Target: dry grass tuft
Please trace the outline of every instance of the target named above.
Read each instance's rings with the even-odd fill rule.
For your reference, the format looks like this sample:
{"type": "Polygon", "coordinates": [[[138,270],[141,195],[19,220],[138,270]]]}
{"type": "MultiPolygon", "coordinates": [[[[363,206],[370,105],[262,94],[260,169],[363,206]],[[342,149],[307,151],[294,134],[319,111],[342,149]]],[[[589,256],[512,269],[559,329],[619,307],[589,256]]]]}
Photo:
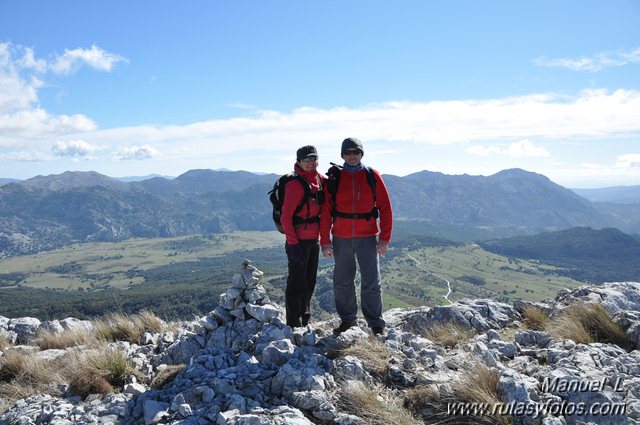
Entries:
{"type": "Polygon", "coordinates": [[[9,382],[21,375],[27,370],[27,356],[23,353],[9,349],[0,359],[0,382],[9,382]]]}
{"type": "Polygon", "coordinates": [[[92,347],[97,345],[97,339],[92,332],[82,329],[70,329],[59,333],[47,330],[39,332],[35,340],[35,344],[42,350],[53,349],[63,349],[76,346],[88,346],[92,347]]]}
{"type": "Polygon", "coordinates": [[[495,404],[500,402],[501,398],[498,390],[498,386],[500,374],[497,371],[493,370],[482,364],[477,364],[471,369],[465,370],[463,380],[457,382],[454,391],[463,399],[478,403],[495,404]]]}
{"type": "Polygon", "coordinates": [[[149,385],[151,389],[160,389],[173,382],[177,375],[184,369],[185,365],[183,364],[178,364],[176,365],[169,365],[157,373],[149,385]]]}
{"type": "Polygon", "coordinates": [[[98,337],[106,341],[127,341],[131,343],[139,343],[142,333],[135,317],[127,314],[116,313],[112,313],[93,321],[94,331],[98,337]]]}
{"type": "Polygon", "coordinates": [[[531,305],[525,305],[522,311],[525,325],[528,329],[536,331],[541,331],[545,330],[549,321],[549,316],[539,308],[531,305]]]}
{"type": "Polygon", "coordinates": [[[361,382],[357,381],[349,381],[347,385],[341,388],[337,394],[337,406],[349,413],[357,416],[363,419],[368,425],[386,425],[390,424],[399,425],[417,425],[423,423],[414,417],[408,410],[403,407],[402,400],[385,387],[368,386],[361,382]]]}
{"type": "Polygon", "coordinates": [[[109,394],[114,392],[113,386],[102,376],[100,374],[98,370],[90,368],[81,368],[69,384],[69,388],[70,392],[83,398],[85,398],[91,394],[109,394]]]}
{"type": "Polygon", "coordinates": [[[389,369],[389,362],[391,355],[385,345],[376,339],[368,338],[360,340],[355,344],[337,352],[337,357],[344,357],[348,355],[354,356],[360,359],[363,365],[364,369],[372,375],[378,377],[382,377],[386,375],[389,369]]]}
{"type": "Polygon", "coordinates": [[[459,380],[452,383],[450,392],[442,392],[432,387],[420,386],[411,389],[406,392],[406,401],[411,410],[422,415],[425,422],[432,424],[512,425],[512,419],[508,416],[472,413],[466,414],[452,414],[451,409],[452,404],[460,405],[464,403],[476,405],[494,406],[501,401],[501,396],[498,390],[499,373],[481,364],[476,364],[465,370],[459,380]]]}
{"type": "Polygon", "coordinates": [[[140,343],[142,336],[145,332],[158,333],[165,331],[170,327],[167,324],[150,311],[146,310],[141,310],[138,314],[133,315],[118,313],[112,313],[98,319],[94,320],[94,331],[99,338],[108,341],[127,341],[133,343],[140,343]]]}
{"type": "Polygon", "coordinates": [[[466,328],[457,324],[449,322],[444,324],[435,324],[428,328],[422,329],[419,333],[430,340],[447,348],[453,348],[457,345],[466,342],[474,336],[475,334],[474,330],[466,328]]]}
{"type": "Polygon", "coordinates": [[[5,349],[11,345],[8,339],[2,334],[0,334],[0,350],[4,350],[5,349]]]}
{"type": "Polygon", "coordinates": [[[548,330],[553,337],[564,339],[570,339],[578,343],[583,343],[587,344],[593,342],[610,343],[622,346],[625,346],[625,333],[619,325],[615,323],[602,305],[595,303],[583,303],[566,308],[557,319],[549,323],[548,330]]]}
{"type": "Polygon", "coordinates": [[[57,395],[58,389],[57,383],[68,383],[73,393],[82,396],[95,393],[105,394],[115,392],[124,385],[132,374],[142,381],[144,377],[126,357],[124,351],[109,348],[105,343],[100,344],[96,343],[92,348],[70,349],[64,355],[52,360],[43,359],[32,353],[27,353],[13,349],[5,350],[3,355],[0,359],[0,399],[5,403],[11,403],[18,399],[41,393],[57,395]]]}
{"type": "Polygon", "coordinates": [[[570,339],[577,343],[588,344],[594,342],[592,337],[582,324],[569,314],[563,314],[549,322],[547,330],[553,338],[560,339],[570,339]]]}
{"type": "Polygon", "coordinates": [[[137,316],[138,316],[141,325],[144,332],[157,333],[164,332],[167,328],[167,324],[152,312],[149,310],[144,309],[139,312],[137,316]]]}
{"type": "Polygon", "coordinates": [[[26,353],[10,349],[4,352],[4,355],[0,359],[0,398],[5,398],[10,401],[36,394],[45,392],[52,393],[50,383],[62,381],[55,369],[50,368],[47,361],[39,358],[31,353],[26,353]]]}
{"type": "Polygon", "coordinates": [[[128,378],[133,375],[142,380],[142,375],[126,357],[123,351],[118,349],[112,349],[105,345],[97,349],[86,351],[76,351],[67,354],[59,366],[63,370],[73,394],[85,397],[91,393],[106,394],[115,392],[125,384],[128,378]]]}
{"type": "Polygon", "coordinates": [[[126,379],[131,375],[135,375],[140,378],[144,378],[135,367],[132,362],[127,359],[125,353],[121,350],[114,350],[108,349],[95,352],[87,358],[89,366],[99,371],[102,376],[113,386],[121,387],[126,383],[126,379]]]}

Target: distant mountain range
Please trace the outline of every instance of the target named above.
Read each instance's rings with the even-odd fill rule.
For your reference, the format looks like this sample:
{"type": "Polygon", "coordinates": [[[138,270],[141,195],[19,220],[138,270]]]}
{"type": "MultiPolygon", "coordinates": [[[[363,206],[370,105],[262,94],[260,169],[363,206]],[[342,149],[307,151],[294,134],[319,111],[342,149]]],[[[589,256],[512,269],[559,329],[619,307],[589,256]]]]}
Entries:
{"type": "Polygon", "coordinates": [[[18,179],[4,178],[0,178],[0,187],[3,184],[14,182],[18,182],[19,181],[18,179]]]}
{"type": "Polygon", "coordinates": [[[618,186],[605,188],[591,189],[572,189],[576,194],[594,202],[602,202],[622,204],[640,204],[640,185],[634,186],[618,186]]]}
{"type": "MultiPolygon", "coordinates": [[[[190,170],[175,178],[154,177],[138,181],[126,182],[94,172],[66,172],[58,175],[40,176],[22,181],[0,185],[0,257],[42,251],[74,242],[101,241],[116,241],[134,237],[172,236],[227,232],[237,230],[272,230],[271,208],[266,195],[278,175],[272,174],[257,174],[244,171],[204,170],[190,170]]],[[[511,168],[490,176],[450,175],[425,171],[403,177],[384,175],[394,209],[394,218],[417,228],[456,227],[459,233],[514,235],[584,226],[596,228],[615,227],[630,233],[638,233],[640,229],[640,204],[610,204],[594,203],[551,181],[546,176],[511,168]]]]}

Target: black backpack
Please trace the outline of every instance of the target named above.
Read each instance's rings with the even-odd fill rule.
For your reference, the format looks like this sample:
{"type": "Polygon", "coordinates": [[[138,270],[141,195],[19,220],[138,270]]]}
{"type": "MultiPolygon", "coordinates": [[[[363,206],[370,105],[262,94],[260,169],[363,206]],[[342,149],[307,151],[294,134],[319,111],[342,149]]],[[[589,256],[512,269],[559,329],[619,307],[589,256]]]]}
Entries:
{"type": "Polygon", "coordinates": [[[331,166],[327,172],[327,180],[326,184],[327,190],[332,196],[332,218],[338,217],[354,219],[368,219],[372,218],[377,219],[379,215],[376,198],[376,181],[372,167],[365,167],[368,182],[372,190],[373,198],[373,206],[371,211],[367,213],[345,213],[336,210],[336,196],[340,179],[341,172],[343,167],[331,162],[332,168],[331,166]]]}
{"type": "Polygon", "coordinates": [[[272,190],[268,192],[270,201],[272,205],[272,217],[275,227],[280,233],[284,233],[281,222],[282,206],[284,201],[286,184],[291,180],[298,180],[302,185],[304,189],[304,195],[294,212],[294,216],[293,220],[294,224],[319,221],[319,217],[317,216],[307,220],[297,217],[296,215],[308,201],[311,196],[311,185],[300,175],[292,172],[281,176],[275,182],[272,190]]]}

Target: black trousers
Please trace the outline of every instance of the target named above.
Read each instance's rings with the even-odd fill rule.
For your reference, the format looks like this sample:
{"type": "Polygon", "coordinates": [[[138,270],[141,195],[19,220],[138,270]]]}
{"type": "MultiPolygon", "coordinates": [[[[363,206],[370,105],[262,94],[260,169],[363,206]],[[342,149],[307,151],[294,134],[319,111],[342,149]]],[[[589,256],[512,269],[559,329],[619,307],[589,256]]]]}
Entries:
{"type": "Polygon", "coordinates": [[[292,327],[297,327],[306,326],[310,319],[310,303],[316,284],[317,272],[319,257],[319,243],[317,239],[312,240],[299,240],[305,259],[304,263],[299,263],[288,256],[288,275],[285,293],[286,320],[288,325],[292,327]]]}

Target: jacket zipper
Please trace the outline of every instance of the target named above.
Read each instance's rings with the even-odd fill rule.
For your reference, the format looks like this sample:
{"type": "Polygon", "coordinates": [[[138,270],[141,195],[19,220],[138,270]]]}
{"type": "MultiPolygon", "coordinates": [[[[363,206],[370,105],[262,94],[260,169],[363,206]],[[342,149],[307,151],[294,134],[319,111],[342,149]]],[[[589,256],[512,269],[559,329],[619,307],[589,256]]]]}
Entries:
{"type": "MultiPolygon", "coordinates": [[[[357,193],[353,193],[356,192],[356,180],[355,182],[356,173],[351,173],[352,185],[352,200],[353,198],[352,207],[352,213],[356,214],[356,202],[359,201],[360,195],[360,189],[358,185],[357,189],[357,193]]],[[[355,237],[356,235],[355,229],[356,225],[356,219],[352,219],[352,237],[355,237]]]]}

